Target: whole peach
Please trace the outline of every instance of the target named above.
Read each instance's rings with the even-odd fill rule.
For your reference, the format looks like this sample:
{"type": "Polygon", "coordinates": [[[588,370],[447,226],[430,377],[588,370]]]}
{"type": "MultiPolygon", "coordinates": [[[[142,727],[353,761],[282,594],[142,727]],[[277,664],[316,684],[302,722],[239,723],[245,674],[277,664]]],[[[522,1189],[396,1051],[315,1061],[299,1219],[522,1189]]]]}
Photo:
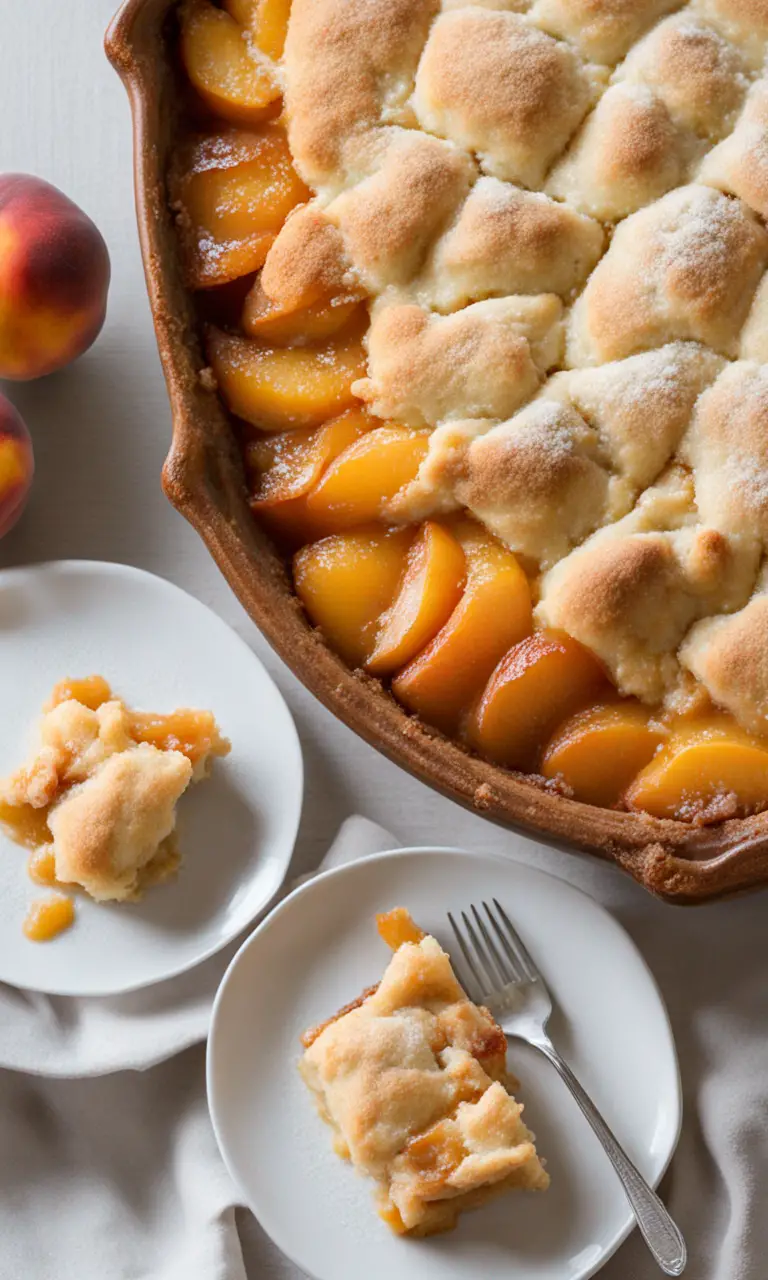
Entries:
{"type": "Polygon", "coordinates": [[[39,178],[21,174],[0,174],[0,377],[22,380],[36,378],[64,367],[84,352],[93,342],[103,326],[110,275],[110,259],[104,239],[91,219],[57,188],[39,178]]]}
{"type": "Polygon", "coordinates": [[[7,533],[20,517],[26,503],[34,472],[34,460],[31,438],[25,422],[8,399],[0,394],[0,537],[7,533]]]}

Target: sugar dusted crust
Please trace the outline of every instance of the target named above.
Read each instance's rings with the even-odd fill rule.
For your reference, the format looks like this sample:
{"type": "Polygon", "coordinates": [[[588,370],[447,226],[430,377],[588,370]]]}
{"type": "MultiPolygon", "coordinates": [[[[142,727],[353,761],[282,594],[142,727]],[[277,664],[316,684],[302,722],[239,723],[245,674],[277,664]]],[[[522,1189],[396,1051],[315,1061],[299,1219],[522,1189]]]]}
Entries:
{"type": "Polygon", "coordinates": [[[768,399],[763,390],[763,361],[768,359],[768,235],[761,220],[768,209],[768,81],[761,70],[768,45],[768,0],[526,0],[501,3],[294,0],[284,63],[289,139],[298,169],[319,194],[288,222],[265,263],[264,285],[287,297],[308,256],[287,252],[303,222],[323,221],[329,271],[374,296],[366,375],[353,388],[375,414],[433,430],[421,473],[389,509],[404,521],[467,508],[514,551],[544,570],[537,615],[541,625],[565,629],[599,656],[622,693],[672,706],[691,674],[747,728],[766,722],[768,699],[759,678],[736,696],[702,651],[729,633],[720,620],[732,614],[741,640],[762,614],[752,604],[768,527],[768,399]]]}

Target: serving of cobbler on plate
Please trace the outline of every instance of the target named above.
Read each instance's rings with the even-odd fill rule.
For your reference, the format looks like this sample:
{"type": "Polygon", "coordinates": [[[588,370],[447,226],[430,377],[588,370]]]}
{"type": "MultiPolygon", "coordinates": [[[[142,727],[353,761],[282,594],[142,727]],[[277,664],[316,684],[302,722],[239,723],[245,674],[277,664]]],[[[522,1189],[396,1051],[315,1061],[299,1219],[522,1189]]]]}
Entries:
{"type": "Polygon", "coordinates": [[[380,934],[395,952],[379,984],[322,1024],[304,1033],[300,1071],[317,1104],[319,1114],[333,1129],[335,1151],[376,1182],[379,1213],[396,1233],[423,1236],[451,1229],[462,1211],[474,1208],[511,1189],[546,1190],[550,1181],[534,1146],[534,1137],[521,1119],[522,1107],[510,1092],[518,1083],[507,1073],[505,1035],[488,1010],[471,1002],[457,981],[448,956],[433,937],[423,934],[402,907],[377,917],[380,934]]]}
{"type": "MultiPolygon", "coordinates": [[[[214,758],[227,755],[230,749],[211,712],[185,709],[165,715],[132,710],[113,693],[103,676],[92,676],[82,679],[61,681],[54,689],[39,723],[39,742],[28,762],[0,783],[0,820],[16,841],[30,849],[29,876],[38,884],[81,889],[97,902],[137,900],[147,887],[175,875],[181,860],[175,833],[177,803],[189,785],[207,777],[214,758]]],[[[58,893],[33,903],[24,926],[26,935],[37,942],[50,939],[74,922],[73,900],[58,893]]]]}

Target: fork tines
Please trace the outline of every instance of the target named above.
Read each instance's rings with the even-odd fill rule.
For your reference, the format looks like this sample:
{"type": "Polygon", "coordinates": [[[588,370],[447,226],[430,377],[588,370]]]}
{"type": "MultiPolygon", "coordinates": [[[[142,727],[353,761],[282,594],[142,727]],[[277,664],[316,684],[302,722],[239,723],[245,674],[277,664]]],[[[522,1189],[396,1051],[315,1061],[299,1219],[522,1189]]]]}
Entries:
{"type": "Polygon", "coordinates": [[[470,904],[471,918],[464,910],[460,912],[464,930],[457,922],[451,912],[446,913],[464,959],[481,997],[487,999],[501,987],[536,980],[540,975],[522,940],[506,912],[497,899],[492,898],[494,910],[483,900],[481,904],[487,918],[488,925],[474,904],[470,904]]]}

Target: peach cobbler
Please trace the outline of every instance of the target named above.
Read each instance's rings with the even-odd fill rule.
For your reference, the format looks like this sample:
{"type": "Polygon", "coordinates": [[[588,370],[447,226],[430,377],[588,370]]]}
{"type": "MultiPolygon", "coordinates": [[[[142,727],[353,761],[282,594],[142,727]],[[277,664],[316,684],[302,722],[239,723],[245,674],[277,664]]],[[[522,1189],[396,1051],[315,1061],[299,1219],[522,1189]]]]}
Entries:
{"type": "Polygon", "coordinates": [[[521,1115],[523,1109],[509,1091],[516,1083],[506,1070],[506,1036],[487,1010],[472,1003],[457,982],[449,958],[434,939],[418,930],[402,907],[378,917],[380,934],[395,952],[379,984],[327,1022],[304,1033],[300,1072],[315,1098],[320,1115],[333,1130],[335,1151],[376,1182],[379,1214],[395,1232],[423,1236],[453,1228],[460,1213],[511,1189],[545,1190],[550,1183],[521,1115]]]}
{"type": "Polygon", "coordinates": [[[291,561],[293,583],[310,621],[346,663],[380,678],[410,713],[485,757],[578,800],[702,824],[768,807],[768,229],[768,0],[238,0],[182,0],[177,9],[180,60],[185,76],[186,132],[174,150],[168,186],[186,281],[196,294],[208,363],[200,378],[229,408],[242,445],[251,508],[291,561]]]}
{"type": "MultiPolygon", "coordinates": [[[[165,715],[132,710],[113,694],[103,677],[94,676],[81,680],[64,680],[55,688],[39,723],[39,742],[27,763],[0,783],[0,819],[16,841],[30,849],[29,874],[37,884],[81,889],[97,901],[124,901],[139,898],[145,888],[171,876],[181,863],[175,837],[177,803],[191,782],[207,777],[213,758],[228,754],[230,743],[222,736],[211,712],[185,709],[165,715]]],[[[33,904],[24,931],[35,940],[46,940],[73,922],[72,902],[57,895],[33,904]]]]}

